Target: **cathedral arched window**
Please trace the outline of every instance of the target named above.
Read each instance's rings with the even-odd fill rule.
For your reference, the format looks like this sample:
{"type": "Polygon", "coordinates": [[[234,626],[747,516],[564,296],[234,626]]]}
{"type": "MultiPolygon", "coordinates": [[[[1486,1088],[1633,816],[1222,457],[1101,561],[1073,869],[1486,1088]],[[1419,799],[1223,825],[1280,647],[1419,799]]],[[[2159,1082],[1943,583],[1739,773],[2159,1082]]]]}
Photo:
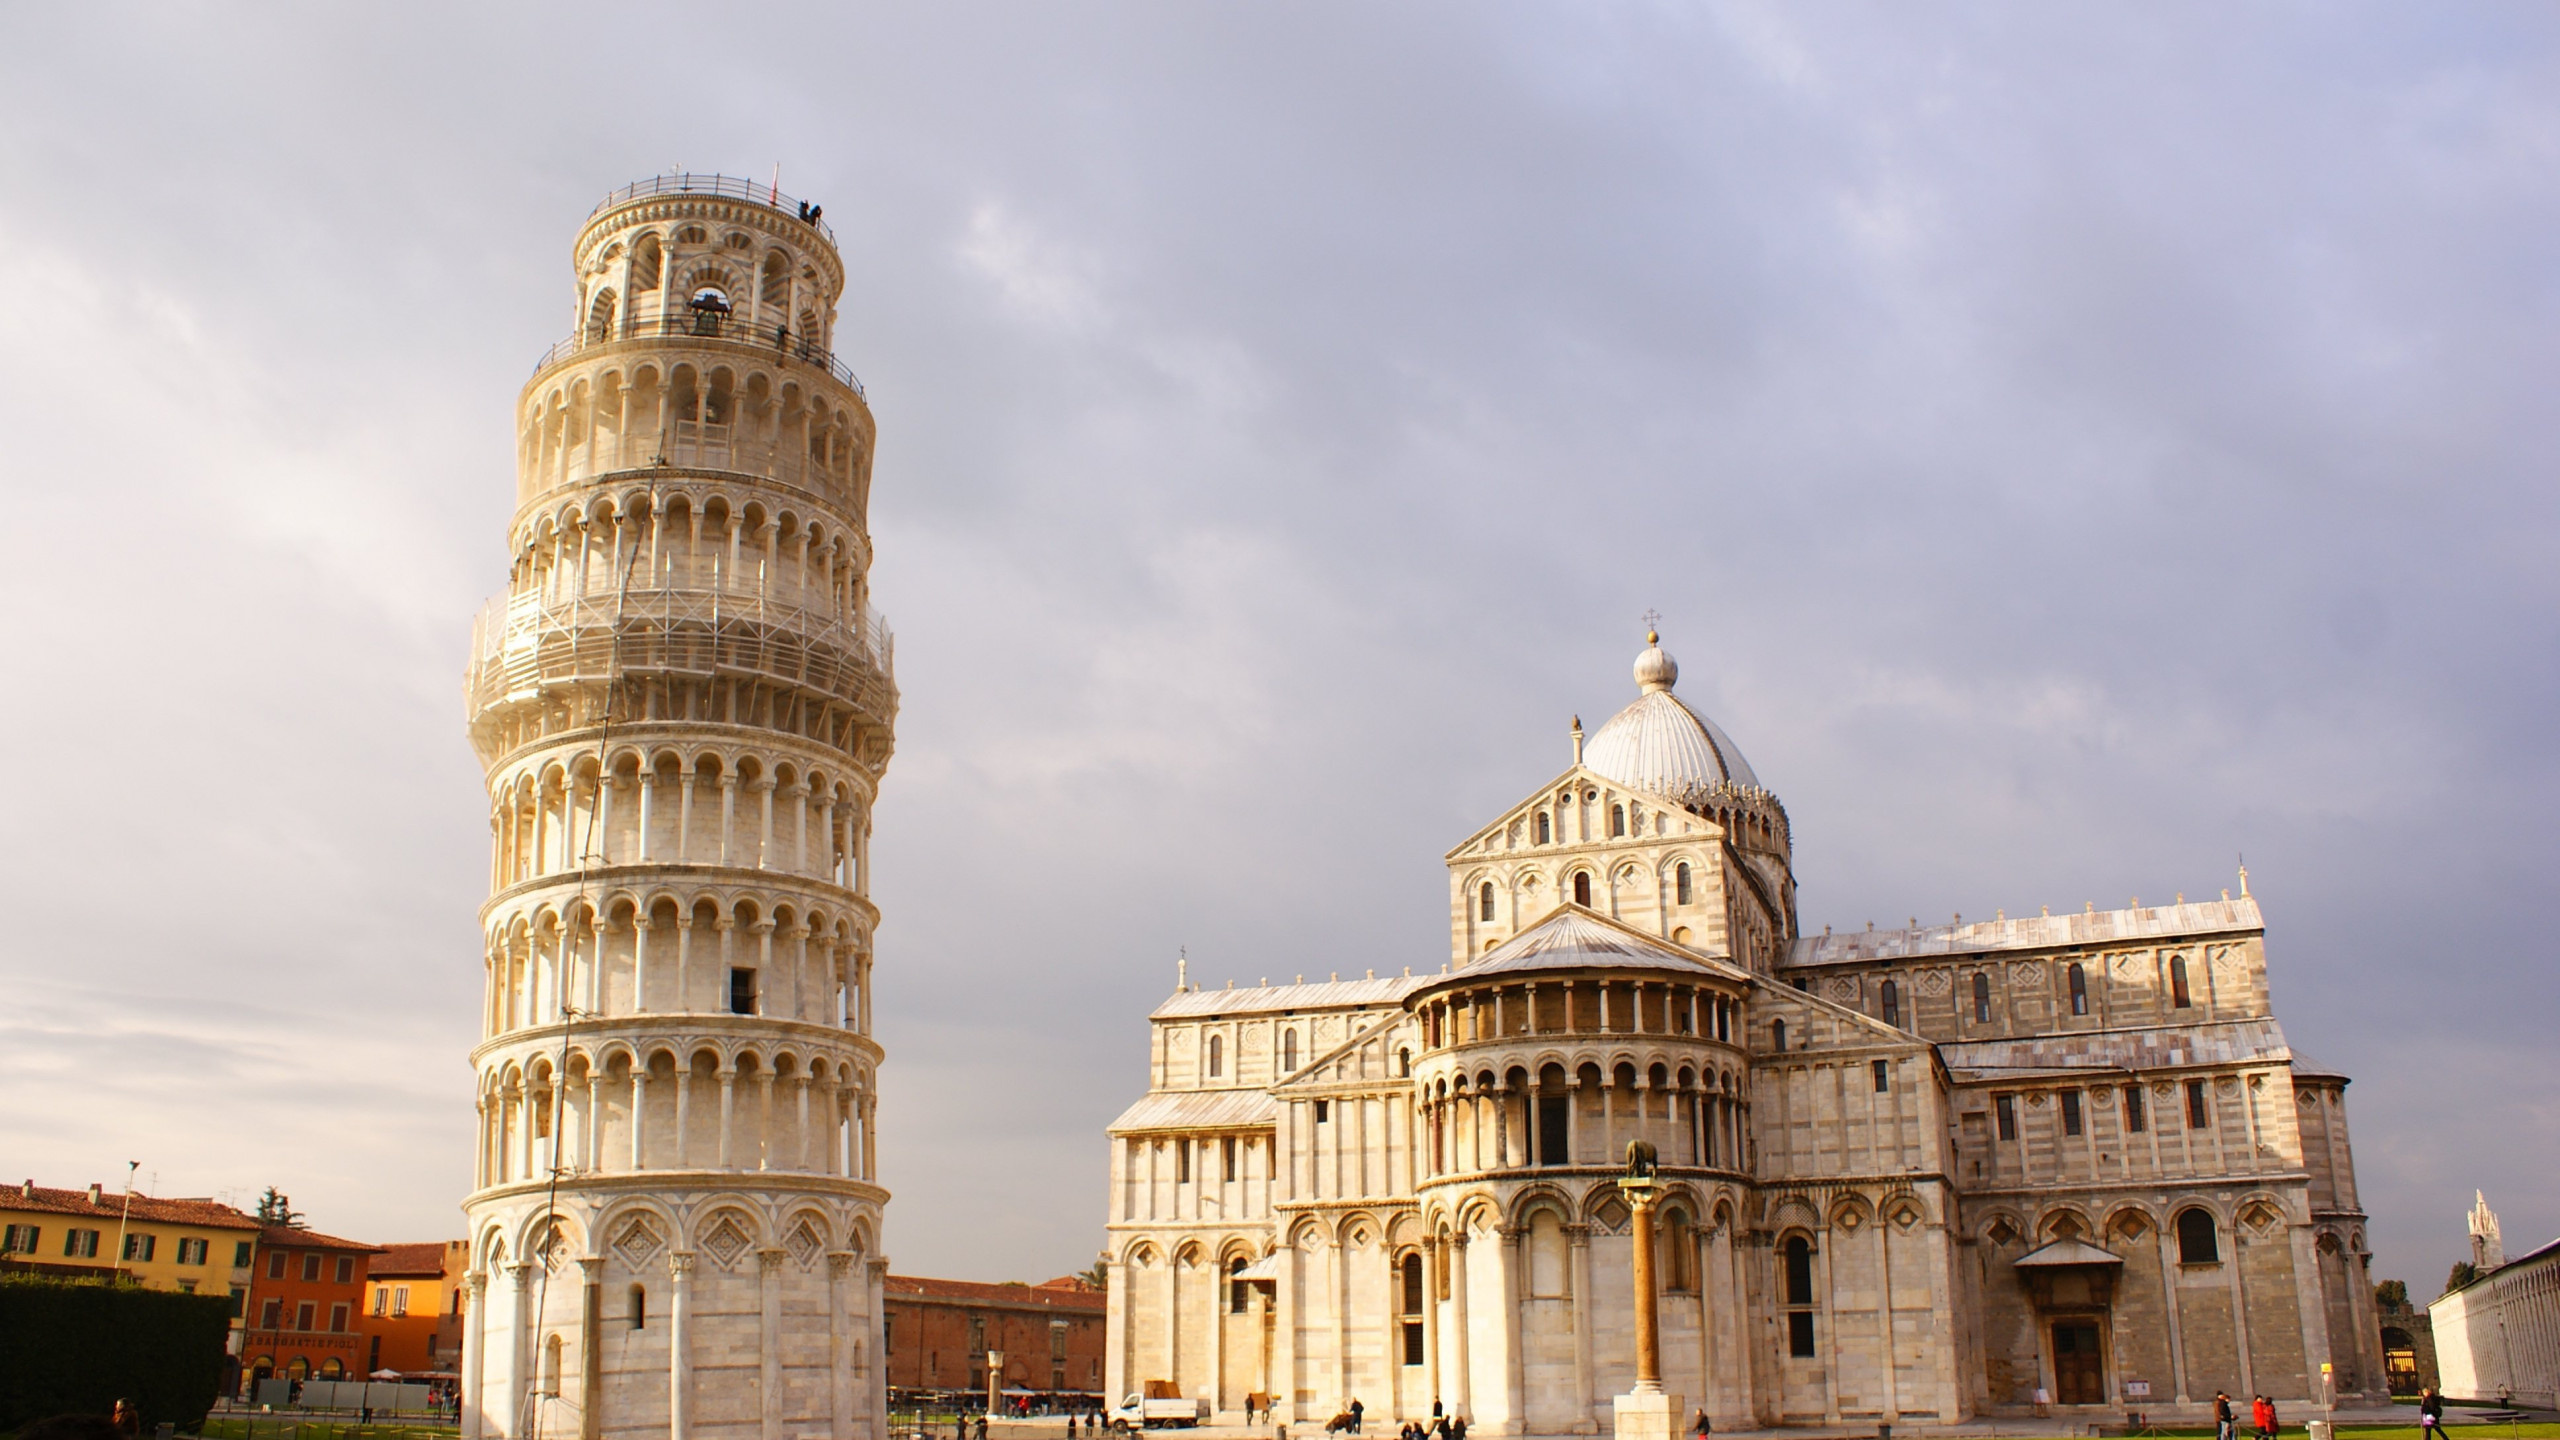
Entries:
{"type": "Polygon", "coordinates": [[[1898,985],[1893,979],[1883,980],[1880,990],[1881,1017],[1885,1023],[1898,1028],[1901,1024],[1898,985]]]}
{"type": "Polygon", "coordinates": [[[1228,1267],[1229,1275],[1229,1304],[1232,1313],[1242,1314],[1248,1312],[1251,1292],[1251,1282],[1242,1277],[1250,1262],[1245,1257],[1239,1256],[1231,1260],[1228,1267]]]}
{"type": "Polygon", "coordinates": [[[646,1299],[645,1288],[639,1284],[632,1284],[628,1290],[628,1326],[635,1330],[645,1328],[646,1318],[646,1299]]]}
{"type": "Polygon", "coordinates": [[[1288,1029],[1283,1032],[1281,1049],[1282,1057],[1282,1069],[1284,1073],[1293,1073],[1298,1067],[1298,1039],[1294,1029],[1288,1029]]]}
{"type": "Polygon", "coordinates": [[[1491,882],[1486,882],[1481,885],[1479,893],[1479,921],[1490,922],[1496,918],[1496,895],[1495,888],[1491,882]]]}
{"type": "Polygon", "coordinates": [[[1664,1238],[1667,1250],[1667,1263],[1663,1268],[1665,1290],[1677,1292],[1688,1292],[1698,1289],[1694,1231],[1686,1210],[1674,1205],[1665,1213],[1664,1238]]]}
{"type": "Polygon", "coordinates": [[[1772,1050],[1782,1052],[1786,1049],[1786,1025],[1782,1019],[1771,1021],[1772,1050]]]}
{"type": "Polygon", "coordinates": [[[1399,1078],[1410,1078],[1412,1071],[1411,1050],[1400,1048],[1398,1052],[1399,1078]]]}
{"type": "Polygon", "coordinates": [[[1613,804],[1611,808],[1611,838],[1620,838],[1626,836],[1626,816],[1624,804],[1613,804]]]}
{"type": "Polygon", "coordinates": [[[635,242],[632,253],[630,283],[635,291],[655,290],[661,284],[662,248],[659,239],[653,234],[642,236],[635,242]]]}
{"type": "Polygon", "coordinates": [[[2075,962],[2068,967],[2067,975],[2071,1012],[2074,1016],[2085,1016],[2088,1012],[2088,1000],[2086,974],[2082,964],[2075,962]]]}
{"type": "Polygon", "coordinates": [[[2174,1008],[2190,1008],[2191,996],[2185,958],[2181,956],[2172,956],[2170,963],[2170,974],[2172,1003],[2174,1008]]]}
{"type": "Polygon", "coordinates": [[[1693,903],[1693,889],[1691,867],[1684,862],[1677,865],[1675,871],[1675,883],[1676,903],[1684,906],[1693,903]]]}
{"type": "Polygon", "coordinates": [[[1221,1078],[1223,1063],[1223,1036],[1211,1035],[1207,1042],[1207,1076],[1211,1078],[1221,1078]]]}
{"type": "Polygon", "coordinates": [[[2219,1261],[2216,1227],[2211,1213],[2201,1208],[2192,1208],[2178,1214],[2176,1225],[2180,1263],[2185,1264],[2211,1264],[2219,1261]]]}
{"type": "Polygon", "coordinates": [[[1813,1252],[1810,1242],[1802,1235],[1788,1239],[1783,1249],[1784,1290],[1789,1332],[1789,1355],[1794,1358],[1810,1358],[1815,1356],[1813,1252]]]}
{"type": "Polygon", "coordinates": [[[561,1392],[563,1340],[559,1334],[553,1334],[546,1340],[537,1393],[547,1396],[558,1396],[561,1392]]]}
{"type": "Polygon", "coordinates": [[[1587,871],[1577,871],[1573,878],[1573,893],[1574,903],[1588,908],[1592,903],[1591,877],[1587,871]]]}
{"type": "Polygon", "coordinates": [[[1407,1367],[1425,1364],[1424,1344],[1424,1274],[1421,1254],[1408,1252],[1399,1263],[1400,1337],[1402,1344],[1402,1363],[1407,1367]]]}
{"type": "Polygon", "coordinates": [[[1536,816],[1535,829],[1535,843],[1542,845],[1551,843],[1552,833],[1551,816],[1543,810],[1536,816]]]}
{"type": "Polygon", "coordinates": [[[1989,980],[1987,973],[1978,971],[1972,976],[1972,986],[1974,1018],[1977,1023],[1988,1024],[1992,1018],[1989,980]]]}

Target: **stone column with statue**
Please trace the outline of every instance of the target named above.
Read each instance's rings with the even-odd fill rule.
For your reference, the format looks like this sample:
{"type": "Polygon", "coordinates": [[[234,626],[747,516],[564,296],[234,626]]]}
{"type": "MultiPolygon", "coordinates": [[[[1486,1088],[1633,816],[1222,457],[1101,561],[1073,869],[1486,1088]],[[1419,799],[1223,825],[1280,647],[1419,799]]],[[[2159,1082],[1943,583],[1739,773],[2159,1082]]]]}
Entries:
{"type": "Polygon", "coordinates": [[[1628,1145],[1625,1172],[1618,1184],[1633,1213],[1633,1280],[1636,1380],[1631,1390],[1614,1399],[1614,1434],[1617,1440],[1680,1440],[1683,1397],[1665,1393],[1661,1381],[1657,1283],[1655,1269],[1655,1217],[1660,1196],[1656,1147],[1637,1139],[1628,1145]]]}

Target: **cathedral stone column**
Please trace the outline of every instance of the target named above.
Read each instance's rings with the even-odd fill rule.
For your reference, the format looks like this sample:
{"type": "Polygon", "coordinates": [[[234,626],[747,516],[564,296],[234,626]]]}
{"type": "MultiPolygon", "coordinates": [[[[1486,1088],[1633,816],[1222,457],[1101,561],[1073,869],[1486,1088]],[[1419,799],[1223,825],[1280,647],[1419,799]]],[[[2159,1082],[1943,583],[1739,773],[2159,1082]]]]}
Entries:
{"type": "Polygon", "coordinates": [[[1469,1237],[1463,1224],[1452,1237],[1451,1291],[1454,1384],[1452,1388],[1451,1413],[1471,1418],[1471,1381],[1470,1328],[1468,1297],[1469,1281],[1468,1269],[1469,1237]]]}
{"type": "Polygon", "coordinates": [[[1505,1378],[1506,1402],[1509,1407],[1506,1433],[1516,1436],[1526,1434],[1525,1390],[1521,1368],[1524,1277],[1521,1264],[1523,1233],[1519,1227],[1505,1225],[1496,1230],[1500,1243],[1498,1252],[1499,1292],[1503,1308],[1501,1361],[1505,1378]]]}
{"type": "Polygon", "coordinates": [[[1569,1236],[1573,1317],[1574,1417],[1570,1429],[1575,1433],[1593,1432],[1598,1428],[1594,1414],[1594,1370],[1591,1337],[1592,1322],[1590,1247],[1590,1227],[1584,1223],[1566,1227],[1569,1236]]]}

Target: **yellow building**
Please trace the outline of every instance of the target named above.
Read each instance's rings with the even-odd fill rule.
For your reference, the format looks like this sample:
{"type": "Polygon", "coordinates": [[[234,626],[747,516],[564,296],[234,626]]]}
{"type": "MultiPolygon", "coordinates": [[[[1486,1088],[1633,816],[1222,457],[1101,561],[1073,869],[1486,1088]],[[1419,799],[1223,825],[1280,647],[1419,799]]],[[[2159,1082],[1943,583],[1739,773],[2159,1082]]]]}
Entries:
{"type": "Polygon", "coordinates": [[[46,1188],[27,1180],[17,1187],[0,1188],[0,1270],[76,1276],[121,1273],[152,1289],[232,1296],[236,1318],[248,1287],[261,1227],[255,1217],[208,1199],[161,1199],[106,1191],[94,1184],[84,1191],[46,1188]]]}

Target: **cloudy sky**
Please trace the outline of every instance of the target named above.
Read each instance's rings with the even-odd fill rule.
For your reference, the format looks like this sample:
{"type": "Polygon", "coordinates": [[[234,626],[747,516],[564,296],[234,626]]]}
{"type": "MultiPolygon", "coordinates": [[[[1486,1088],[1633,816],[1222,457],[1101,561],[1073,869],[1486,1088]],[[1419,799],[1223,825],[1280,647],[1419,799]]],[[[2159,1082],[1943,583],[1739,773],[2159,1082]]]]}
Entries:
{"type": "Polygon", "coordinates": [[[516,389],[571,318],[570,238],[607,188],[672,168],[769,176],[827,206],[851,276],[838,334],[879,415],[876,593],[896,628],[904,712],[876,841],[890,1251],[905,1271],[1032,1280],[1088,1263],[1101,1239],[1105,1124],[1144,1084],[1143,1022],[1185,946],[1203,980],[1436,965],[1445,955],[1444,849],[1565,763],[1567,721],[1624,704],[1643,611],[1658,608],[1689,699],[1724,722],[1793,816],[1808,927],[2217,894],[2246,853],[2289,1036],[2346,1071],[2378,1269],[2434,1294],[2480,1186],[2520,1247],[2560,1232],[2552,899],[2560,550],[2560,13],[2527,6],[1191,5],[728,8],[191,4],[0,10],[0,456],[14,681],[0,723],[15,780],[0,855],[14,920],[0,954],[0,1172],[69,1186],[141,1171],[172,1195],[286,1189],[322,1229],[387,1241],[459,1233],[487,833],[458,691],[472,613],[503,579],[516,389]]]}

